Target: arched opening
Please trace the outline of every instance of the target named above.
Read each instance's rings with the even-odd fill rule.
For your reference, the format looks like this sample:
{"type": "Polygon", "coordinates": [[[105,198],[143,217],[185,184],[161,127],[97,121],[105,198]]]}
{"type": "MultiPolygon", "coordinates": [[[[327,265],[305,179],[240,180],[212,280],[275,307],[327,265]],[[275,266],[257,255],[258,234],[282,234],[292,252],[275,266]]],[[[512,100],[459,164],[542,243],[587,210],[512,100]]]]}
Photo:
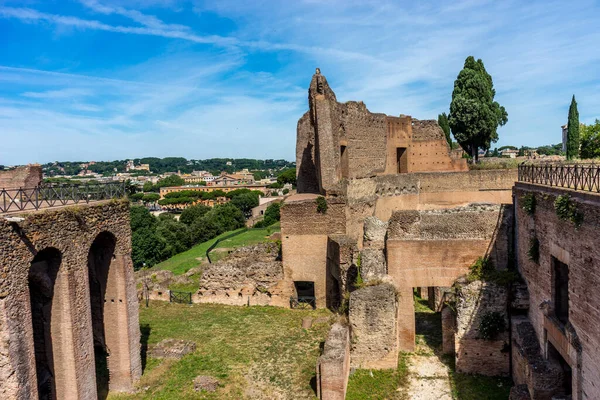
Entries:
{"type": "Polygon", "coordinates": [[[113,341],[106,336],[117,334],[117,325],[115,320],[116,312],[110,308],[114,306],[115,299],[107,297],[107,289],[111,292],[109,280],[110,267],[114,257],[116,242],[115,236],[108,232],[102,232],[96,238],[90,248],[88,256],[88,267],[93,338],[97,391],[99,399],[105,399],[108,395],[110,378],[108,357],[111,352],[110,345],[113,341]],[[109,326],[108,331],[105,326],[109,326]]]}
{"type": "Polygon", "coordinates": [[[35,365],[39,400],[49,400],[57,398],[56,387],[54,355],[52,340],[54,329],[59,329],[60,325],[52,319],[52,314],[60,304],[53,309],[53,302],[55,285],[62,258],[60,251],[54,248],[46,248],[35,255],[30,267],[28,277],[31,313],[34,343],[35,365]]]}

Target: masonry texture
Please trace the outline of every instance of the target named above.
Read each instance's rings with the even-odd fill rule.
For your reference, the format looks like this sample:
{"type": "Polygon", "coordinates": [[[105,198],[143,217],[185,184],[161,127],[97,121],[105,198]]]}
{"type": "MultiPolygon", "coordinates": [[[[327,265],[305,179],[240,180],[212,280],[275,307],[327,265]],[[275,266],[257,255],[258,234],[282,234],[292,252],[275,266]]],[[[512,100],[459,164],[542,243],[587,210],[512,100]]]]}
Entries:
{"type": "Polygon", "coordinates": [[[48,396],[61,399],[92,399],[107,391],[130,391],[141,374],[140,345],[137,299],[131,259],[131,234],[129,224],[129,204],[125,201],[109,201],[92,205],[68,207],[24,214],[21,222],[10,222],[0,218],[0,349],[0,391],[5,398],[27,399],[48,396]],[[103,357],[107,358],[106,376],[96,376],[96,363],[103,357]]]}
{"type": "MultiPolygon", "coordinates": [[[[528,289],[530,306],[527,314],[541,348],[541,353],[544,358],[561,362],[564,368],[568,365],[566,372],[572,382],[571,389],[573,399],[589,399],[600,398],[600,312],[600,297],[596,295],[600,282],[600,247],[598,243],[598,230],[600,226],[600,195],[518,182],[514,189],[517,226],[517,257],[520,270],[528,289]],[[576,226],[572,221],[560,219],[557,214],[555,203],[558,196],[569,195],[572,207],[584,217],[580,226],[576,226]],[[535,209],[531,215],[525,211],[526,195],[535,198],[535,209]],[[529,253],[536,238],[539,244],[539,260],[532,259],[529,253]],[[559,316],[559,291],[568,303],[568,308],[559,316]],[[559,279],[559,265],[567,269],[567,276],[559,279]]],[[[529,390],[532,394],[538,389],[530,384],[529,390]]]]}
{"type": "Polygon", "coordinates": [[[324,344],[323,352],[317,362],[317,391],[318,397],[322,400],[341,400],[345,399],[346,392],[350,370],[350,342],[349,327],[336,322],[332,327],[324,344]]]}
{"type": "Polygon", "coordinates": [[[39,165],[27,165],[29,166],[18,167],[14,169],[5,171],[0,171],[0,189],[19,189],[17,188],[29,189],[37,187],[42,182],[42,167],[39,165]]]}

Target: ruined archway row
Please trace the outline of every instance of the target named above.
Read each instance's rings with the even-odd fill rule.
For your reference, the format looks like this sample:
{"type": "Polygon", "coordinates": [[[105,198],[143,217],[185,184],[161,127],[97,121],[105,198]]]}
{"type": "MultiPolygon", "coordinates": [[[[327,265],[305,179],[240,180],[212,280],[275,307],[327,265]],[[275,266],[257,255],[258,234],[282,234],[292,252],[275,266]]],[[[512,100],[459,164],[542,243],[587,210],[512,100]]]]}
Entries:
{"type": "Polygon", "coordinates": [[[102,204],[24,215],[22,221],[10,223],[0,219],[0,261],[2,268],[0,280],[0,392],[16,398],[61,398],[86,399],[105,398],[109,391],[129,391],[141,374],[137,301],[130,252],[129,208],[127,202],[109,202],[102,204]]]}

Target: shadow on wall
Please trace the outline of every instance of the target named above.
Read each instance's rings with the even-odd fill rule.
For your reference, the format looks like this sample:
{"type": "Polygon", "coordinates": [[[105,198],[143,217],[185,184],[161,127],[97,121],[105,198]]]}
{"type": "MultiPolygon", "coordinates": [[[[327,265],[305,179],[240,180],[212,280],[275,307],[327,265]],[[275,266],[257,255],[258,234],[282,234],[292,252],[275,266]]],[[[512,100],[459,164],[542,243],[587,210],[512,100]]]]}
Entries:
{"type": "Polygon", "coordinates": [[[314,145],[309,142],[307,146],[303,151],[302,158],[302,163],[298,172],[298,176],[297,189],[298,193],[319,193],[319,189],[317,171],[312,154],[314,145]]]}
{"type": "Polygon", "coordinates": [[[142,367],[142,372],[144,372],[146,367],[147,360],[148,342],[150,336],[151,330],[149,324],[144,324],[140,326],[141,337],[140,338],[141,361],[142,367]]]}

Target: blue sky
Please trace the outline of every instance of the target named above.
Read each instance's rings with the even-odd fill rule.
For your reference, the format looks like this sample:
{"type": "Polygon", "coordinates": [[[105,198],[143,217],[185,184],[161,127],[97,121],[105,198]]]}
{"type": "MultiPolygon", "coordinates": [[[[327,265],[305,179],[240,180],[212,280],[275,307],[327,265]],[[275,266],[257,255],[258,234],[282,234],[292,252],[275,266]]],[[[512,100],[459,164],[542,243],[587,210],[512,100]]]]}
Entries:
{"type": "Polygon", "coordinates": [[[307,87],[316,67],[320,67],[340,101],[363,100],[371,111],[392,115],[407,114],[419,119],[432,119],[448,109],[454,80],[468,55],[482,58],[495,83],[497,100],[508,110],[508,124],[500,129],[498,146],[507,144],[537,146],[561,141],[560,125],[565,123],[571,95],[576,94],[581,120],[588,123],[600,117],[600,7],[599,1],[400,1],[308,0],[252,1],[230,0],[206,1],[184,0],[0,0],[0,164],[8,165],[59,160],[107,160],[149,156],[183,156],[188,158],[237,157],[294,159],[296,122],[307,108],[307,87]]]}

